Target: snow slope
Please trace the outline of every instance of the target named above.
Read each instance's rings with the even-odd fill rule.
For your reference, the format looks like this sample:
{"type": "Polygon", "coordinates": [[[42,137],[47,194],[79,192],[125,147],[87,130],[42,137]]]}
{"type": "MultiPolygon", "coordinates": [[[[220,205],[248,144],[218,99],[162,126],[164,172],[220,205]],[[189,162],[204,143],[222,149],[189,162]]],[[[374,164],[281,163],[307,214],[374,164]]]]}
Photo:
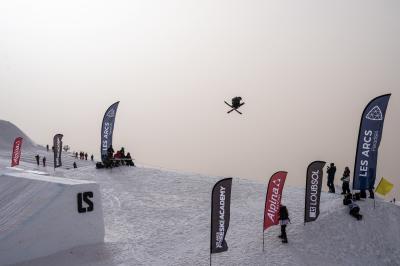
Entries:
{"type": "Polygon", "coordinates": [[[86,181],[34,174],[26,172],[9,170],[0,176],[0,265],[19,262],[41,257],[81,245],[102,243],[104,239],[104,225],[101,204],[101,195],[98,184],[86,181]],[[95,207],[89,212],[79,213],[77,206],[77,194],[88,191],[92,192],[91,201],[95,207]]]}
{"type": "MultiPolygon", "coordinates": [[[[110,170],[96,170],[92,166],[70,170],[62,170],[64,177],[94,180],[100,184],[102,195],[106,233],[105,244],[77,248],[18,265],[97,265],[209,265],[210,217],[210,195],[213,185],[219,178],[142,168],[132,168],[122,167],[110,170]]],[[[379,200],[376,209],[373,209],[373,201],[369,200],[360,203],[364,221],[357,221],[349,215],[347,207],[342,205],[341,196],[322,193],[321,215],[317,222],[303,225],[304,195],[302,189],[286,187],[284,191],[284,203],[288,206],[292,222],[288,227],[289,245],[282,245],[277,237],[279,233],[279,226],[274,227],[265,233],[266,251],[262,253],[262,224],[266,185],[262,183],[235,178],[233,182],[230,226],[227,236],[229,252],[213,255],[213,265],[322,265],[399,265],[400,259],[400,211],[399,207],[379,200]]],[[[0,165],[8,161],[0,160],[0,165]]]]}
{"type": "MultiPolygon", "coordinates": [[[[146,168],[132,168],[124,167],[96,170],[93,164],[86,164],[76,169],[56,169],[56,175],[74,179],[95,181],[100,184],[105,226],[105,244],[91,245],[75,248],[23,263],[17,265],[50,266],[56,265],[95,266],[124,265],[209,265],[210,227],[210,200],[212,187],[221,177],[212,177],[146,168]]],[[[343,206],[340,195],[322,193],[321,204],[321,215],[316,222],[304,225],[304,189],[288,187],[284,189],[283,201],[288,207],[292,223],[288,227],[289,244],[283,245],[277,237],[279,233],[279,225],[269,229],[265,234],[265,252],[262,252],[262,235],[263,213],[267,180],[263,183],[237,178],[233,178],[230,227],[226,239],[230,248],[227,252],[213,255],[212,259],[213,265],[384,265],[400,265],[400,207],[377,199],[375,210],[373,201],[369,200],[359,202],[364,219],[359,222],[349,215],[347,206],[343,206]]],[[[0,147],[0,170],[10,165],[10,154],[0,147]]],[[[26,159],[19,167],[28,170],[36,170],[54,172],[52,168],[37,167],[26,159]]],[[[305,176],[305,173],[289,173],[288,178],[294,175],[305,176]]],[[[36,151],[27,149],[31,153],[36,151]]]]}
{"type": "MultiPolygon", "coordinates": [[[[21,164],[28,163],[29,167],[32,167],[31,164],[36,164],[35,154],[40,156],[40,163],[42,166],[42,158],[46,156],[46,164],[49,170],[53,167],[53,160],[54,156],[51,150],[47,152],[45,147],[36,144],[21,130],[16,126],[10,122],[2,120],[0,120],[0,157],[5,158],[10,158],[10,164],[13,144],[16,137],[23,137],[23,141],[21,153],[21,164]]],[[[92,167],[94,164],[94,162],[83,160],[75,159],[71,153],[65,153],[63,150],[62,155],[62,161],[63,163],[62,168],[69,169],[73,167],[73,162],[77,163],[78,167],[91,165],[92,167]]],[[[42,167],[38,167],[38,169],[42,170],[42,167]]]]}
{"type": "Polygon", "coordinates": [[[4,120],[0,120],[0,133],[1,131],[0,140],[0,149],[2,150],[9,151],[11,152],[15,138],[19,137],[23,137],[23,148],[27,147],[25,148],[31,149],[37,146],[28,136],[12,123],[4,120]]]}

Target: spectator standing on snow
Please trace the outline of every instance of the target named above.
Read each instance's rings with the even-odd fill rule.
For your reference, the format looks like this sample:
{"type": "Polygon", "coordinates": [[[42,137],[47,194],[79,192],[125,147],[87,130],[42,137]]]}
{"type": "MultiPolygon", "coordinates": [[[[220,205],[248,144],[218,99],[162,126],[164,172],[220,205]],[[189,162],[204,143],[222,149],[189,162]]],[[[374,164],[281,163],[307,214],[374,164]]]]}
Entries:
{"type": "Polygon", "coordinates": [[[94,155],[92,154],[90,158],[91,158],[91,161],[95,160],[94,159],[94,155]]]}
{"type": "Polygon", "coordinates": [[[73,168],[77,168],[77,165],[75,161],[73,164],[73,168]]]}
{"type": "Polygon", "coordinates": [[[279,215],[279,222],[281,226],[281,235],[278,236],[282,239],[282,243],[288,243],[287,235],[286,233],[286,229],[287,223],[288,225],[290,221],[288,211],[286,206],[282,205],[280,206],[279,215]]]}
{"type": "Polygon", "coordinates": [[[46,157],[43,157],[42,161],[43,163],[43,167],[46,167],[46,157]]]}
{"type": "Polygon", "coordinates": [[[37,154],[35,157],[38,167],[40,165],[39,160],[40,162],[40,156],[37,154]]]}
{"type": "Polygon", "coordinates": [[[344,171],[343,176],[341,179],[343,183],[342,184],[342,195],[347,195],[345,194],[350,193],[350,172],[349,167],[346,167],[344,171]]]}
{"type": "Polygon", "coordinates": [[[329,193],[335,193],[334,180],[335,175],[336,171],[336,167],[333,162],[332,164],[331,162],[330,167],[329,165],[327,169],[328,177],[328,182],[327,184],[329,188],[329,193]]]}
{"type": "Polygon", "coordinates": [[[47,143],[46,148],[47,152],[49,152],[49,145],[47,143]]]}
{"type": "Polygon", "coordinates": [[[87,152],[86,154],[85,152],[85,160],[87,160],[88,156],[87,152]]]}

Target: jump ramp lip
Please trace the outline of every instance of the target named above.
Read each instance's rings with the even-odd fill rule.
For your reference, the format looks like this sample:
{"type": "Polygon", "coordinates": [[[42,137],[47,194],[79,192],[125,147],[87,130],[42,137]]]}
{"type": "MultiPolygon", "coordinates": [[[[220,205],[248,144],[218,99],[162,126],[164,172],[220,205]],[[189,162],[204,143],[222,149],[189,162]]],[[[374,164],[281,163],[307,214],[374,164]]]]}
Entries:
{"type": "Polygon", "coordinates": [[[61,184],[70,185],[91,184],[97,184],[95,181],[81,180],[52,176],[39,174],[34,171],[32,172],[24,172],[6,173],[2,174],[4,175],[8,175],[17,178],[21,178],[29,180],[33,180],[41,182],[59,183],[61,184]]]}
{"type": "Polygon", "coordinates": [[[85,245],[104,243],[105,230],[99,183],[91,181],[71,179],[38,174],[25,171],[8,171],[0,174],[0,266],[9,265],[46,256],[65,250],[85,245]]]}

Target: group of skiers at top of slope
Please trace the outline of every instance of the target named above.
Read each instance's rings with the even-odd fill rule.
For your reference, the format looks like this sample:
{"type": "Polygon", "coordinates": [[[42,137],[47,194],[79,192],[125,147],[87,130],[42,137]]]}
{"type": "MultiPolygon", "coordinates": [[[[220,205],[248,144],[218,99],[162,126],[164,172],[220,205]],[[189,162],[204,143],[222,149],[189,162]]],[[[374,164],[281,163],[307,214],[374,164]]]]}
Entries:
{"type": "MultiPolygon", "coordinates": [[[[88,153],[84,152],[80,151],[82,152],[79,152],[79,159],[82,160],[88,160],[88,153]]],[[[75,158],[78,159],[78,152],[74,152],[76,153],[73,153],[75,158]]],[[[90,157],[91,161],[95,160],[94,159],[94,157],[93,153],[90,157]]]]}
{"type": "MultiPolygon", "coordinates": [[[[121,165],[131,166],[135,166],[135,165],[131,156],[130,152],[128,152],[125,156],[125,151],[123,146],[121,149],[114,153],[114,149],[113,148],[111,144],[107,150],[107,157],[104,161],[103,163],[104,163],[103,167],[108,168],[117,167],[121,165]]],[[[100,167],[100,163],[96,164],[97,169],[98,168],[103,168],[101,167],[100,167]]]]}

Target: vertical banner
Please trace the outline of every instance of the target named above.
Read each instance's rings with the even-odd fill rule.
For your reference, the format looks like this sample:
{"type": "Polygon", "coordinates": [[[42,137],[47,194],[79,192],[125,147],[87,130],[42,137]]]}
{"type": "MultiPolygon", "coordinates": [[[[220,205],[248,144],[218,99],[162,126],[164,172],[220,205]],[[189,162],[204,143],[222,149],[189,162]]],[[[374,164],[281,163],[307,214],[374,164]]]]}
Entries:
{"type": "Polygon", "coordinates": [[[266,196],[264,215],[264,219],[263,230],[264,231],[271,226],[279,224],[279,211],[281,203],[282,193],[285,182],[287,176],[287,172],[281,171],[271,176],[268,185],[266,196]]]}
{"type": "Polygon", "coordinates": [[[116,114],[119,103],[119,101],[111,105],[107,110],[104,115],[102,123],[101,134],[101,158],[104,163],[107,158],[107,152],[108,148],[112,145],[112,141],[114,126],[116,114]]]}
{"type": "Polygon", "coordinates": [[[214,187],[212,191],[211,216],[211,241],[210,254],[223,252],[228,250],[228,246],[225,240],[225,237],[229,226],[230,216],[231,189],[232,185],[232,178],[227,178],[217,182],[214,187]]]}
{"type": "Polygon", "coordinates": [[[61,157],[62,149],[62,141],[63,135],[61,134],[56,134],[53,139],[54,155],[54,168],[61,167],[62,165],[61,157]]]}
{"type": "Polygon", "coordinates": [[[19,163],[21,155],[21,151],[23,139],[22,137],[17,137],[14,142],[13,147],[12,155],[11,166],[12,167],[19,165],[19,163]]]}
{"type": "Polygon", "coordinates": [[[387,107],[391,94],[387,94],[378,97],[369,102],[364,111],[361,118],[359,134],[355,162],[353,185],[353,189],[358,190],[363,190],[372,189],[375,183],[378,153],[379,146],[381,141],[385,116],[387,107]]]}
{"type": "Polygon", "coordinates": [[[323,169],[325,166],[326,162],[320,161],[314,161],[309,165],[307,170],[305,198],[305,212],[304,223],[311,222],[315,221],[318,217],[320,212],[320,198],[323,179],[323,169]]]}

